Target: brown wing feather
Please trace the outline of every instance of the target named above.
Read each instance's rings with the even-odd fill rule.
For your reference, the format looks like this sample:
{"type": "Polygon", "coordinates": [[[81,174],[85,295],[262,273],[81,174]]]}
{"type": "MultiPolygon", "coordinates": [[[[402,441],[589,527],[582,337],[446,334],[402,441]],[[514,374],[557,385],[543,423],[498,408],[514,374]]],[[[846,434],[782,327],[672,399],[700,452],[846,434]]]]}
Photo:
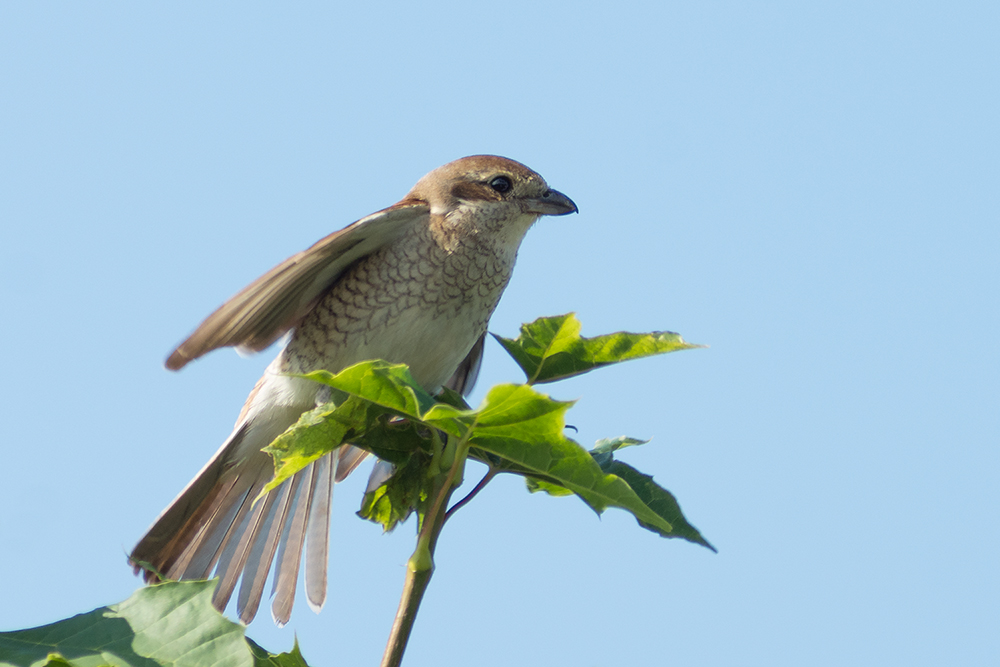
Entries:
{"type": "Polygon", "coordinates": [[[178,370],[192,360],[220,347],[237,346],[257,351],[265,348],[294,326],[306,314],[316,301],[350,264],[398,238],[407,228],[429,212],[427,204],[418,200],[403,200],[393,206],[366,217],[324,238],[306,250],[292,256],[262,276],[225,303],[201,323],[194,333],[171,353],[166,362],[167,369],[178,370]]]}
{"type": "Polygon", "coordinates": [[[483,356],[486,334],[485,332],[473,346],[468,354],[447,382],[445,386],[465,396],[470,394],[478,378],[483,356]]]}

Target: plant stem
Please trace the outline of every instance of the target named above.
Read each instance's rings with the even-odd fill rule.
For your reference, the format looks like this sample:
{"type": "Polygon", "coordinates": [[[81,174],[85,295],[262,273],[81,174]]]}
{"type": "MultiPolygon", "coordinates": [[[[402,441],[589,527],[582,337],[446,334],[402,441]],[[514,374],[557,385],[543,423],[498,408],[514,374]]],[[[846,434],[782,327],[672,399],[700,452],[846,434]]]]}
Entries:
{"type": "Polygon", "coordinates": [[[413,567],[414,563],[409,562],[403,592],[383,659],[380,667],[399,667],[402,659],[419,606],[433,572],[433,567],[420,570],[413,567]]]}
{"type": "Polygon", "coordinates": [[[456,478],[463,471],[469,448],[464,438],[457,442],[450,439],[443,452],[436,451],[435,459],[450,460],[446,472],[440,472],[435,478],[432,508],[425,516],[418,537],[417,547],[407,563],[407,573],[401,598],[380,667],[399,667],[423,596],[434,570],[433,556],[438,536],[445,522],[447,505],[455,488],[456,478]]]}

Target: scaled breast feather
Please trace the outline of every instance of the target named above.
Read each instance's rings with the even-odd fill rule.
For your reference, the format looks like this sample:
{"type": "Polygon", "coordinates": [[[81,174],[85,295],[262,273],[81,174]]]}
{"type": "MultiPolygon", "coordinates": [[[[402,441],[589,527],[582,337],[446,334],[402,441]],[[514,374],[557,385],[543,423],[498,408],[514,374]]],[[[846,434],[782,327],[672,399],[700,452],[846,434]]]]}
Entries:
{"type": "Polygon", "coordinates": [[[307,249],[289,258],[266,273],[225,303],[201,323],[194,333],[171,353],[166,362],[167,369],[178,370],[192,360],[220,347],[235,346],[255,351],[263,350],[299,322],[318,299],[352,263],[401,237],[407,229],[429,214],[429,207],[423,201],[406,200],[366,217],[326,237],[307,249]]]}

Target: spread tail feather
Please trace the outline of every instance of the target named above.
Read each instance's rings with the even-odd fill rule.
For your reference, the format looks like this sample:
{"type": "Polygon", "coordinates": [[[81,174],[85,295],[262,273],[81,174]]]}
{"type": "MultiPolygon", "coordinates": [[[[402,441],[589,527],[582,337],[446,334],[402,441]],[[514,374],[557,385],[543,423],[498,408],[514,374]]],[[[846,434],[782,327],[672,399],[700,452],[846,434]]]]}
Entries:
{"type": "MultiPolygon", "coordinates": [[[[137,571],[144,567],[144,581],[210,578],[214,570],[220,581],[212,601],[221,612],[226,607],[242,575],[236,610],[244,623],[249,623],[258,611],[268,574],[274,562],[272,617],[280,627],[290,619],[303,552],[305,556],[305,584],[308,603],[317,612],[325,603],[327,591],[330,512],[334,484],[343,480],[369,455],[366,451],[347,444],[312,463],[258,502],[260,492],[273,476],[273,461],[262,449],[296,420],[306,407],[305,395],[292,379],[276,374],[265,374],[248,398],[235,431],[189,484],[162,513],[132,551],[130,559],[137,571]],[[301,400],[287,401],[299,392],[301,400]]],[[[446,386],[467,393],[474,383],[482,355],[484,337],[480,338],[446,386]]],[[[381,484],[393,471],[391,464],[381,462],[373,468],[369,491],[381,484]]]]}
{"type": "Polygon", "coordinates": [[[314,486],[308,513],[305,558],[305,583],[308,603],[313,610],[318,613],[326,602],[327,584],[330,517],[334,480],[338,466],[340,450],[313,462],[314,486]]]}
{"type": "Polygon", "coordinates": [[[324,456],[257,501],[262,488],[273,478],[273,459],[259,450],[274,438],[267,428],[255,429],[249,420],[241,424],[194,479],[162,513],[132,551],[129,559],[137,569],[144,568],[144,579],[149,582],[165,579],[205,579],[214,571],[220,580],[212,601],[220,611],[225,609],[242,575],[242,581],[237,599],[237,612],[244,623],[249,623],[257,613],[269,571],[276,556],[272,611],[276,624],[285,625],[290,616],[301,559],[305,545],[307,598],[314,609],[321,607],[326,598],[330,509],[333,485],[341,449],[324,456]]]}

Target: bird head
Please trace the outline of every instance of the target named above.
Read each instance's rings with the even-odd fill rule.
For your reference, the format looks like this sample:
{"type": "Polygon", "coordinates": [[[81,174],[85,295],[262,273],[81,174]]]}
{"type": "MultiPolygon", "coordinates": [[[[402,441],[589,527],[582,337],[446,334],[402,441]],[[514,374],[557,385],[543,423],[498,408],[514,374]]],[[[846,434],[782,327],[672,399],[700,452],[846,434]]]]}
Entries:
{"type": "Polygon", "coordinates": [[[508,158],[490,155],[477,155],[459,159],[433,170],[418,181],[407,197],[428,202],[432,214],[447,215],[466,206],[475,206],[484,210],[503,211],[504,217],[521,216],[530,217],[532,222],[542,215],[562,215],[577,212],[578,208],[569,197],[549,187],[541,176],[524,165],[508,158]]]}

